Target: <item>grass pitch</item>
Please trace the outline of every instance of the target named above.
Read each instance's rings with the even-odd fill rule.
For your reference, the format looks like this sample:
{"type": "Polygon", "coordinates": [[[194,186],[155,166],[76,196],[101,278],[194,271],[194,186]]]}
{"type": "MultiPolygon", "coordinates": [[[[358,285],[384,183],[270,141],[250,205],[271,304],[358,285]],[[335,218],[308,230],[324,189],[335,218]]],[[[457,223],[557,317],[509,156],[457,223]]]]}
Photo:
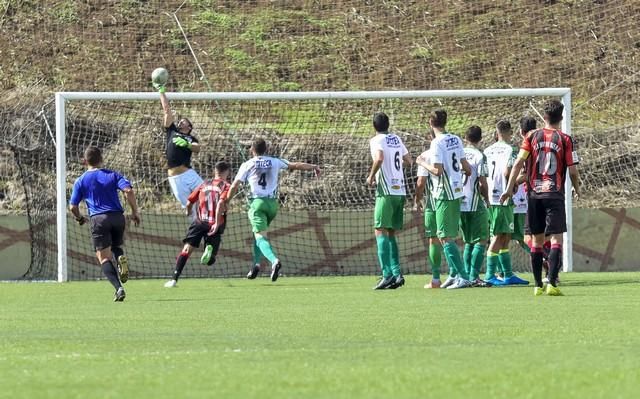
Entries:
{"type": "Polygon", "coordinates": [[[165,289],[161,280],[130,281],[126,285],[128,296],[124,303],[111,303],[113,293],[108,282],[0,284],[0,397],[21,398],[287,398],[409,398],[413,397],[560,398],[633,398],[640,383],[640,273],[593,274],[562,274],[564,297],[533,297],[531,287],[426,291],[423,276],[408,276],[406,286],[394,291],[372,291],[374,277],[282,278],[274,285],[267,279],[181,280],[177,289],[165,289]]]}

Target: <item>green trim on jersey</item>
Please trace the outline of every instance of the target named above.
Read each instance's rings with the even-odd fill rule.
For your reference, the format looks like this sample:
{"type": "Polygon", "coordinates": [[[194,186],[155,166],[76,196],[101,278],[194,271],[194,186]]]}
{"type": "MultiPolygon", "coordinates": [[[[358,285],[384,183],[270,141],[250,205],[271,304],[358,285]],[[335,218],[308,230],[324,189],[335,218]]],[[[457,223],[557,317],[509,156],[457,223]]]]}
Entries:
{"type": "Polygon", "coordinates": [[[376,196],[385,196],[390,195],[389,191],[388,190],[386,179],[383,172],[382,168],[380,169],[379,169],[377,173],[378,177],[378,181],[376,189],[376,196]]]}

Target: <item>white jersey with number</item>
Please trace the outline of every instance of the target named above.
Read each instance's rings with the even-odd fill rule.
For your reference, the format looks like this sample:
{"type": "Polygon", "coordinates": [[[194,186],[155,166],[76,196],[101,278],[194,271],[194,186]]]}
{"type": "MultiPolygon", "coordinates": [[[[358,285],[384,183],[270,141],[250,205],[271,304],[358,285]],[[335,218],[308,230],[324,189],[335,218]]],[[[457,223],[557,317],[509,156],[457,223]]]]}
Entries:
{"type": "Polygon", "coordinates": [[[453,200],[463,197],[463,171],[461,162],[465,159],[462,140],[458,136],[448,133],[444,133],[436,136],[436,138],[431,142],[430,149],[433,155],[433,164],[437,163],[442,164],[443,172],[441,176],[433,176],[434,184],[432,195],[437,200],[453,200]]]}
{"type": "Polygon", "coordinates": [[[514,209],[514,214],[526,214],[528,209],[527,195],[525,185],[523,182],[518,188],[517,192],[513,195],[514,209]]]}
{"type": "Polygon", "coordinates": [[[392,133],[379,133],[370,140],[370,149],[372,158],[375,159],[377,151],[382,151],[384,159],[382,164],[376,175],[376,182],[377,184],[376,195],[406,195],[405,181],[403,167],[403,158],[408,152],[401,139],[396,135],[392,133]]]}
{"type": "Polygon", "coordinates": [[[464,186],[463,187],[463,196],[461,202],[461,212],[474,212],[479,209],[484,209],[484,203],[480,194],[479,181],[479,177],[483,176],[487,177],[487,163],[486,158],[481,151],[474,147],[466,147],[464,149],[465,157],[471,168],[471,175],[463,177],[464,186]]]}
{"type": "Polygon", "coordinates": [[[490,205],[508,205],[500,203],[500,197],[506,188],[508,179],[505,175],[509,167],[513,165],[516,154],[514,147],[503,141],[499,141],[490,146],[485,149],[484,153],[487,159],[489,177],[487,179],[488,185],[490,205]]]}
{"type": "MultiPolygon", "coordinates": [[[[432,178],[434,177],[427,169],[420,165],[418,165],[417,174],[418,177],[426,177],[426,192],[427,198],[425,206],[425,210],[429,210],[433,211],[435,208],[435,204],[434,199],[432,195],[433,186],[433,182],[432,178]]],[[[419,157],[423,159],[427,164],[433,164],[433,158],[431,150],[427,150],[422,153],[419,157]]]]}
{"type": "Polygon", "coordinates": [[[277,195],[278,181],[280,170],[288,168],[289,162],[283,159],[267,156],[257,156],[241,164],[234,181],[248,182],[251,191],[250,198],[275,198],[277,195]]]}

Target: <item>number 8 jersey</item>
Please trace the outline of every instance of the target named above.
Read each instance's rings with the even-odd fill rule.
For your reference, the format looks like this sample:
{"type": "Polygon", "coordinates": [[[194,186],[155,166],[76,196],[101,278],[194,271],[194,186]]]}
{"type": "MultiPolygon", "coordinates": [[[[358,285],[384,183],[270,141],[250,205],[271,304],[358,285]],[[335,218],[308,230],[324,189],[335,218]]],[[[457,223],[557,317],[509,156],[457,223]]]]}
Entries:
{"type": "Polygon", "coordinates": [[[376,192],[376,196],[391,195],[406,195],[405,183],[403,167],[403,157],[408,151],[400,138],[396,135],[392,133],[378,133],[370,141],[370,149],[373,160],[375,159],[377,151],[382,151],[384,159],[382,165],[376,175],[376,181],[377,185],[376,192]]]}
{"type": "Polygon", "coordinates": [[[234,181],[248,182],[251,191],[250,198],[276,198],[277,193],[279,173],[281,169],[288,169],[289,161],[278,158],[267,156],[257,156],[241,164],[234,181]]]}
{"type": "Polygon", "coordinates": [[[433,155],[432,159],[434,164],[441,164],[443,168],[443,172],[441,176],[433,176],[434,182],[432,195],[437,200],[454,200],[463,197],[463,175],[461,162],[466,159],[464,153],[463,142],[458,136],[448,133],[438,134],[431,142],[430,149],[433,155]]]}

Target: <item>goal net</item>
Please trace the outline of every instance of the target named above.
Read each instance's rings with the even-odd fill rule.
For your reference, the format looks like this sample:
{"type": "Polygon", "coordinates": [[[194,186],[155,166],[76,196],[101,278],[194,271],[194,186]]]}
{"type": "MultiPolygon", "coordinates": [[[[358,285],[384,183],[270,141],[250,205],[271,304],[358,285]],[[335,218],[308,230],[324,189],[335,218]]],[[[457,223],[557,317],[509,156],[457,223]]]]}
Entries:
{"type": "MultiPolygon", "coordinates": [[[[267,93],[169,93],[168,97],[178,117],[189,117],[203,149],[193,156],[192,166],[203,178],[212,177],[215,162],[226,159],[232,166],[232,176],[248,155],[248,147],[254,138],[263,137],[269,143],[269,153],[288,160],[315,163],[323,169],[319,179],[310,172],[282,172],[279,193],[280,210],[269,230],[269,236],[283,265],[284,275],[347,275],[379,273],[372,224],[375,193],[364,183],[371,164],[369,140],[373,135],[372,114],[384,110],[390,117],[392,131],[400,136],[414,158],[429,147],[428,115],[433,108],[444,107],[449,113],[448,131],[461,135],[472,124],[483,127],[483,146],[493,142],[496,120],[509,119],[516,130],[519,119],[526,114],[536,116],[543,100],[550,98],[562,99],[570,116],[570,93],[568,89],[522,89],[515,90],[267,93]]],[[[131,278],[170,277],[190,221],[170,192],[164,155],[165,133],[162,127],[162,112],[157,93],[57,93],[56,98],[56,148],[50,148],[37,156],[57,160],[56,169],[36,174],[38,212],[35,223],[42,239],[42,253],[33,258],[30,277],[63,281],[102,278],[91,243],[89,227],[76,225],[66,208],[74,180],[85,170],[81,160],[85,147],[94,145],[103,149],[104,167],[119,171],[132,182],[143,218],[140,228],[128,223],[124,249],[130,260],[131,278]]],[[[189,261],[183,273],[185,277],[244,276],[251,265],[252,234],[246,214],[247,203],[243,192],[231,202],[222,247],[214,267],[200,265],[198,252],[189,261]]],[[[416,167],[406,168],[407,194],[404,227],[399,236],[402,269],[406,273],[429,273],[422,215],[412,211],[416,179],[416,167]]],[[[528,257],[514,246],[514,269],[524,271],[529,269],[528,257]]],[[[570,117],[566,117],[564,129],[570,132],[570,117]]],[[[571,256],[570,244],[564,252],[571,256]]],[[[520,139],[514,133],[514,146],[520,139]]]]}

